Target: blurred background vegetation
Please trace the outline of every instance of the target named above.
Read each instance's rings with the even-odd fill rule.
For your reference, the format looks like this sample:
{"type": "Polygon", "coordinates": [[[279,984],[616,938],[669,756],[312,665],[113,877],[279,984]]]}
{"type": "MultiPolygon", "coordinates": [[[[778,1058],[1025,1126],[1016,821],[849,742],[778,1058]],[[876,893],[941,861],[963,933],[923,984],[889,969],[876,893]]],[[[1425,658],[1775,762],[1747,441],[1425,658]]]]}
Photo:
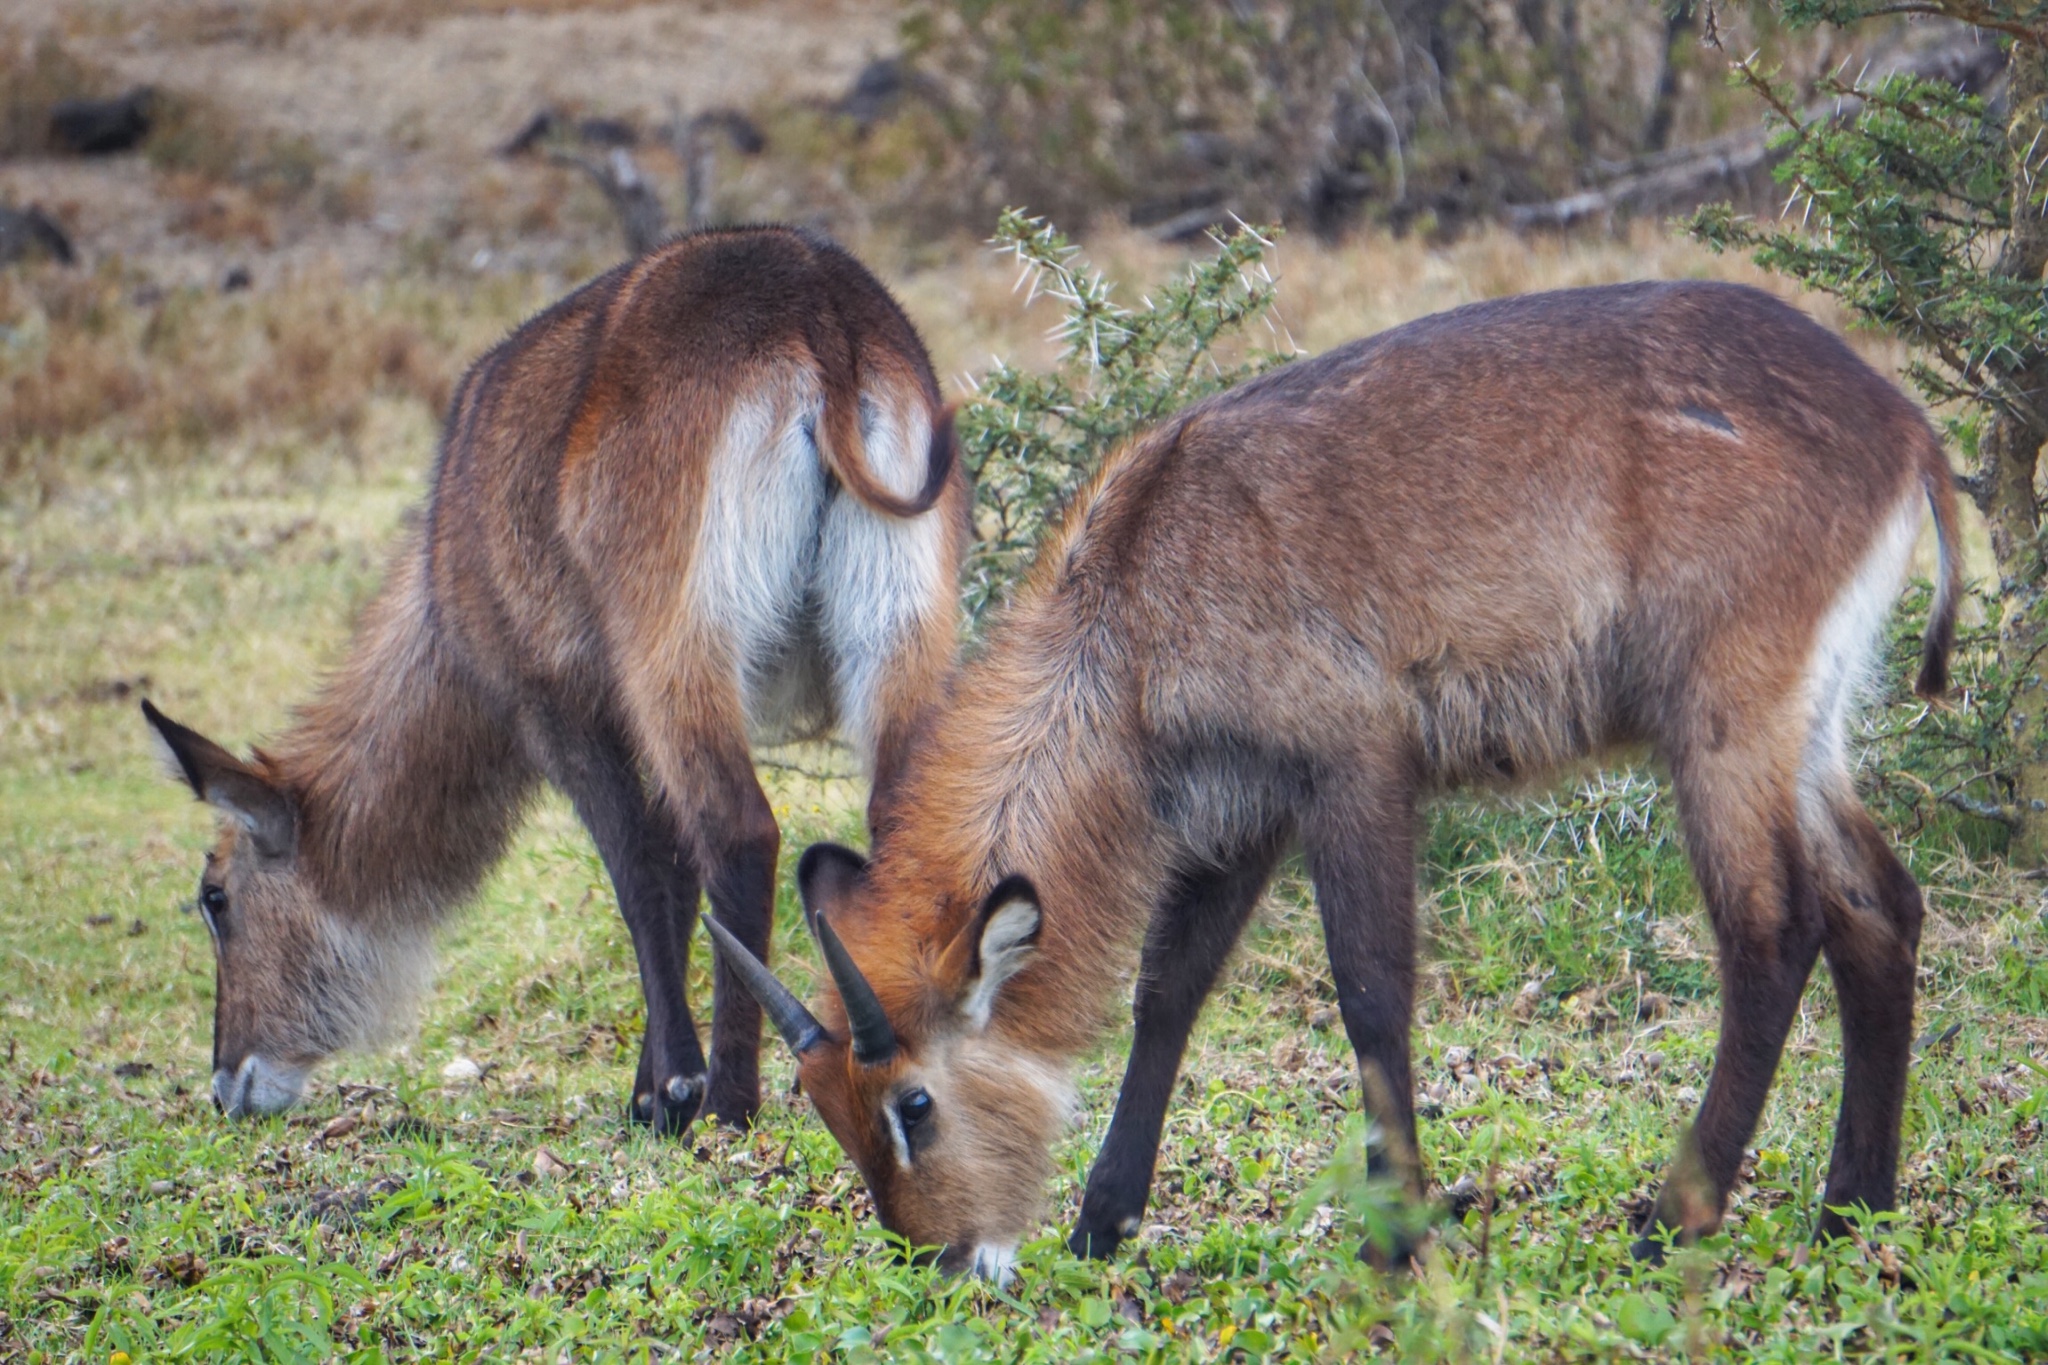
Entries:
{"type": "MultiPolygon", "coordinates": [[[[1298,1359],[1367,1349],[1436,1360],[1539,1355],[1809,1359],[1845,1349],[2038,1355],[2048,1168],[2039,1163],[2048,953],[2035,870],[2044,787],[2039,477],[2043,362],[2043,25],[2015,0],[660,0],[12,0],[0,14],[0,885],[0,1360],[132,1340],[214,1352],[258,1310],[407,1355],[452,1335],[526,1345],[596,1333],[769,1346],[791,1299],[869,1326],[886,1310],[908,1357],[1073,1359],[1138,1319],[1183,1342],[1290,1341],[1298,1359]],[[1030,1317],[901,1288],[859,1237],[866,1218],[829,1142],[777,1083],[759,1140],[708,1136],[694,1156],[624,1140],[611,1105],[641,1020],[629,954],[593,854],[562,803],[545,802],[481,906],[450,933],[445,981],[413,1051],[343,1071],[373,1080],[316,1096],[304,1172],[278,1164],[308,1131],[220,1128],[203,1099],[210,969],[203,933],[179,914],[210,821],[150,766],[133,708],[138,693],[236,744],[276,731],[335,658],[431,462],[442,408],[463,367],[530,311],[672,230],[765,219],[803,221],[846,240],[892,285],[932,346],[980,492],[967,597],[980,629],[1075,486],[1126,432],[1259,369],[1476,298],[1637,278],[1735,278],[1793,299],[1929,403],[1965,477],[1970,598],[1946,706],[1907,693],[1926,590],[1906,594],[1864,719],[1858,780],[1931,899],[1901,1238],[1925,1238],[1914,1285],[1842,1248],[1803,1259],[1836,1071],[1826,983],[1810,991],[1718,1279],[1628,1288],[1617,1228],[1694,1104],[1714,1038],[1712,941],[1655,774],[1623,770],[1519,802],[1443,802],[1422,855],[1428,967],[1417,1046],[1426,1146],[1487,1213],[1411,1286],[1348,1280],[1343,1167],[1310,1198],[1352,1099],[1308,886],[1284,869],[1201,1036],[1170,1123],[1151,1266],[1077,1267],[1039,1248],[1030,1317]],[[388,1220],[272,1264],[251,1249],[304,1237],[313,1188],[372,1201],[405,1143],[424,1154],[388,1220]],[[703,1241],[704,1280],[604,1297],[603,1276],[642,1235],[703,1241]],[[296,1264],[356,1268],[323,1313],[259,1285],[296,1264]],[[541,1133],[580,1169],[569,1202],[525,1169],[541,1133]],[[431,1085],[449,1056],[484,1061],[490,1090],[431,1085]],[[450,1180],[470,1221],[407,1220],[450,1180]],[[466,1150],[488,1153],[506,1197],[483,1204],[466,1150]]],[[[786,846],[856,834],[859,792],[834,754],[763,755],[786,846]]],[[[1098,1130],[1114,1060],[1083,1069],[1098,1130]]],[[[818,1333],[786,1327],[779,1349],[808,1358],[818,1333]]]]}

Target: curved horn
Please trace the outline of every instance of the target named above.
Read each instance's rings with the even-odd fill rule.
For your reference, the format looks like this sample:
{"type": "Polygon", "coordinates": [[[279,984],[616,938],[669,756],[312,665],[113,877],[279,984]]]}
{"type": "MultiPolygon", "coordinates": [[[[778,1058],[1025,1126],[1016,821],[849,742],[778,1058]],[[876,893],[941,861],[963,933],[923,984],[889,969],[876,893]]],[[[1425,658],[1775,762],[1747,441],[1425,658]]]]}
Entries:
{"type": "Polygon", "coordinates": [[[852,1052],[856,1061],[871,1066],[886,1062],[896,1053],[897,1039],[885,1013],[872,988],[854,964],[843,943],[822,914],[809,915],[809,922],[844,1004],[852,1034],[852,1052]]]}
{"type": "Polygon", "coordinates": [[[709,912],[700,916],[720,955],[760,1004],[792,1051],[800,1056],[827,1038],[825,1029],[792,992],[709,912]]]}

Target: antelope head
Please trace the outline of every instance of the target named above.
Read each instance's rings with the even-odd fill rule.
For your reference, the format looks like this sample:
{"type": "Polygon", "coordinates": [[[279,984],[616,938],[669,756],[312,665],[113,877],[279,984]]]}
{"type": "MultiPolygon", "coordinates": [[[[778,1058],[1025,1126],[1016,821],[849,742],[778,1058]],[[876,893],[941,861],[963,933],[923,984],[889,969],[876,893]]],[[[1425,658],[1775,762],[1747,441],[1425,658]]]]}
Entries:
{"type": "Polygon", "coordinates": [[[323,899],[300,860],[300,817],[294,795],[273,778],[261,756],[247,763],[207,738],[171,720],[145,700],[143,711],[172,771],[220,815],[218,840],[202,871],[196,906],[215,945],[216,979],[212,1090],[216,1105],[230,1117],[277,1113],[295,1104],[314,1065],[337,1051],[374,1042],[402,1013],[427,961],[426,944],[370,935],[323,899]]]}
{"type": "Polygon", "coordinates": [[[715,921],[705,917],[720,951],[749,986],[798,1058],[800,1084],[869,1187],[882,1224],[919,1248],[935,1248],[940,1268],[1007,1281],[1016,1246],[1036,1223],[1052,1168],[1051,1145],[1072,1114],[1072,1092],[1060,1064],[1006,1039],[996,1009],[1006,985],[1034,956],[1041,924],[1037,893],[1026,877],[1008,876],[978,899],[949,943],[912,941],[905,920],[875,891],[860,855],[830,844],[808,849],[798,871],[806,918],[837,991],[820,1005],[831,1023],[821,1021],[715,921]]]}

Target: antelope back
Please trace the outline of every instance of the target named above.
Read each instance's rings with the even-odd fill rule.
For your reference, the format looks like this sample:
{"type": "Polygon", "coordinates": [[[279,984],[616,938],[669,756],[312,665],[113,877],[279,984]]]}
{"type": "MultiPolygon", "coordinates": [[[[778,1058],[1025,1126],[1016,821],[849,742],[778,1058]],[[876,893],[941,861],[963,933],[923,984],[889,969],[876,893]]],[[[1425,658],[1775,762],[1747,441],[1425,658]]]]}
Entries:
{"type": "Polygon", "coordinates": [[[874,1065],[852,1057],[838,1001],[820,1003],[829,1036],[802,1056],[804,1088],[870,1185],[883,1223],[963,1264],[996,1267],[1031,1226],[1047,1173],[1065,1062],[1095,1038],[1139,936],[1180,873],[1235,865],[1335,799],[1406,805],[1434,788],[1539,781],[1566,764],[1641,745],[1673,763],[1739,746],[1757,792],[1846,782],[1840,722],[1930,504],[1941,532],[1944,563],[1921,681],[1938,686],[1958,586],[1951,481],[1938,441],[1916,407],[1826,331],[1758,290],[1671,283],[1578,290],[1477,304],[1298,362],[1185,411],[1112,456],[1041,554],[1026,592],[955,686],[916,757],[873,863],[807,882],[806,906],[835,924],[888,1019],[895,1050],[874,1065]],[[993,896],[1021,876],[1032,890],[1029,952],[988,975],[993,896]]]}
{"type": "MultiPolygon", "coordinates": [[[[701,846],[727,833],[687,827],[690,802],[704,798],[703,755],[745,767],[748,730],[776,738],[841,727],[885,784],[952,658],[967,495],[930,365],[915,331],[883,287],[847,253],[808,232],[772,228],[705,232],[677,239],[593,281],[528,321],[467,371],[451,406],[423,518],[405,536],[340,668],[272,749],[249,762],[148,709],[177,774],[222,815],[199,900],[217,945],[216,1093],[231,1112],[275,1110],[293,1102],[311,1065],[340,1048],[374,1042],[401,1026],[427,968],[431,928],[497,860],[539,775],[593,736],[628,753],[701,846]]],[[[710,803],[697,823],[744,817],[710,803]]]]}

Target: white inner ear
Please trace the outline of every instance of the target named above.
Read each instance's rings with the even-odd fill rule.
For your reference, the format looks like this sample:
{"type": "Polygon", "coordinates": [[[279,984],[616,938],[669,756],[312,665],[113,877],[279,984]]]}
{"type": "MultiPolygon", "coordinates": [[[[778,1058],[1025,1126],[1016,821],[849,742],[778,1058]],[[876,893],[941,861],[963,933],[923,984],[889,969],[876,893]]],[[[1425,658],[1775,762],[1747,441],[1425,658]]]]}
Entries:
{"type": "Polygon", "coordinates": [[[259,820],[256,813],[229,799],[216,789],[208,791],[207,800],[215,809],[238,822],[243,828],[252,834],[259,833],[259,820]]]}
{"type": "Polygon", "coordinates": [[[179,783],[189,787],[189,778],[182,762],[162,733],[153,724],[147,729],[153,752],[164,773],[179,783]]]}
{"type": "Polygon", "coordinates": [[[991,915],[983,930],[979,952],[982,973],[970,984],[961,1007],[963,1013],[976,1030],[985,1029],[988,1025],[996,993],[1003,984],[1027,964],[1036,951],[1032,941],[1040,925],[1040,909],[1030,901],[1018,900],[1008,903],[991,915]]]}

